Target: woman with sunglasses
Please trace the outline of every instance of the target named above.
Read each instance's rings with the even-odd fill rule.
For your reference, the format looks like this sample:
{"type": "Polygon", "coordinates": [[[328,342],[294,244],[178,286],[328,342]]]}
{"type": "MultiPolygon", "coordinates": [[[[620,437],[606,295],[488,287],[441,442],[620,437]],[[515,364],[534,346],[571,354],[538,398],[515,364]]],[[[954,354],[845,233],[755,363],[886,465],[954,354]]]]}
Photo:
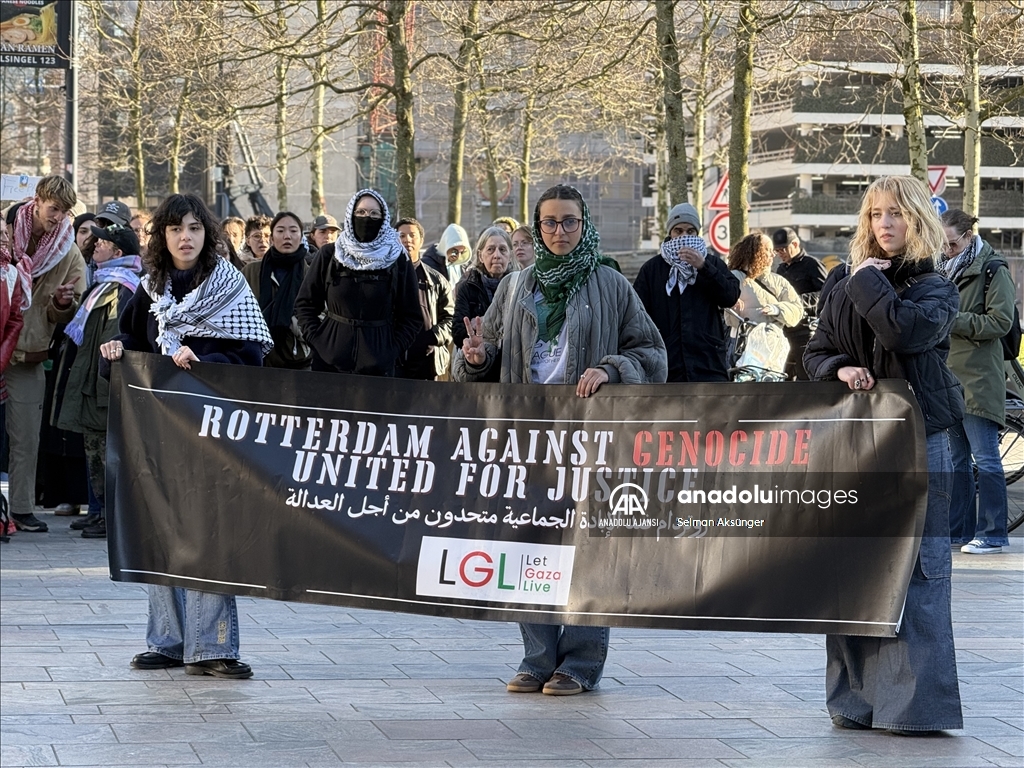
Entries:
{"type": "MultiPolygon", "coordinates": [[[[487,381],[492,369],[499,368],[501,383],[574,384],[577,397],[593,396],[603,384],[666,382],[667,358],[663,339],[627,280],[612,268],[599,264],[599,238],[584,200],[576,189],[560,184],[545,191],[535,207],[533,228],[536,256],[535,264],[502,280],[484,317],[465,318],[467,336],[454,355],[452,377],[455,381],[487,381]]],[[[507,685],[508,692],[570,695],[593,689],[601,678],[608,649],[609,629],[605,627],[520,624],[525,651],[518,673],[507,685]]]]}
{"type": "Polygon", "coordinates": [[[973,231],[978,219],[958,209],[951,209],[941,216],[944,231],[943,256],[937,268],[958,287],[960,298],[960,308],[953,325],[948,366],[964,386],[967,412],[962,424],[950,429],[955,489],[950,511],[950,538],[966,554],[995,554],[1009,544],[1007,528],[1008,501],[998,442],[998,433],[1005,424],[1005,374],[1001,338],[1009,331],[1014,320],[1015,286],[1005,263],[993,249],[973,231]],[[979,471],[976,485],[971,462],[972,455],[979,471]]]}
{"type": "Polygon", "coordinates": [[[424,325],[415,270],[390,222],[388,208],[383,198],[375,190],[363,189],[349,201],[342,229],[336,241],[323,246],[316,254],[295,299],[293,312],[305,340],[313,349],[312,370],[394,377],[397,360],[410,346],[424,325]]]}

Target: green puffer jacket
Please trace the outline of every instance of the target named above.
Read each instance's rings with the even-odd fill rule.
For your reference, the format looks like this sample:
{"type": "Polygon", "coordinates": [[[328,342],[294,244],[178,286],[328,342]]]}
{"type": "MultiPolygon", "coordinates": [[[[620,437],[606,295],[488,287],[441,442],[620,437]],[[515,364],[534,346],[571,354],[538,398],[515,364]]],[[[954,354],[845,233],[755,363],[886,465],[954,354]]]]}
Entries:
{"type": "MultiPolygon", "coordinates": [[[[566,305],[566,383],[575,383],[587,368],[602,367],[608,374],[610,383],[664,383],[667,378],[667,354],[661,335],[628,280],[609,267],[599,266],[566,305]]],[[[483,319],[483,334],[487,357],[483,366],[476,368],[467,364],[458,347],[453,358],[452,378],[456,381],[484,381],[490,369],[500,363],[500,381],[508,383],[530,383],[530,370],[538,329],[534,294],[537,286],[532,266],[503,278],[483,319]],[[515,292],[509,297],[510,287],[515,292]]]]}
{"type": "Polygon", "coordinates": [[[947,364],[964,386],[967,413],[991,420],[1005,427],[1005,375],[1001,339],[1012,326],[1015,289],[1009,270],[1000,267],[993,276],[986,297],[984,289],[985,263],[1000,257],[987,242],[981,241],[982,247],[974,261],[955,282],[960,292],[960,309],[951,332],[951,347],[947,364]]]}

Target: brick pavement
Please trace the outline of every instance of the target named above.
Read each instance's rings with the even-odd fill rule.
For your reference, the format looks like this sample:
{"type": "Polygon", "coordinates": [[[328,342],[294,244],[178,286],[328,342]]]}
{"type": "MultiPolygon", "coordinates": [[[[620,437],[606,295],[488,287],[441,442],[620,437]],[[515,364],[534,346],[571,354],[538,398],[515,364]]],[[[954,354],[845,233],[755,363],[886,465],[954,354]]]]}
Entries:
{"type": "Polygon", "coordinates": [[[613,629],[608,665],[600,691],[573,697],[506,694],[502,683],[513,674],[522,652],[517,628],[511,624],[464,621],[239,598],[243,658],[254,666],[255,679],[237,682],[188,677],[180,670],[141,672],[128,668],[130,656],[142,650],[147,607],[142,586],[111,583],[107,574],[105,541],[84,540],[66,531],[68,520],[44,513],[50,534],[19,534],[0,548],[0,762],[4,766],[328,766],[341,764],[423,766],[651,766],[793,768],[804,766],[1024,766],[1024,538],[1013,534],[1010,553],[991,556],[954,555],[954,627],[966,729],[931,738],[907,739],[878,732],[842,733],[832,727],[824,709],[824,637],[818,636],[613,629]]]}

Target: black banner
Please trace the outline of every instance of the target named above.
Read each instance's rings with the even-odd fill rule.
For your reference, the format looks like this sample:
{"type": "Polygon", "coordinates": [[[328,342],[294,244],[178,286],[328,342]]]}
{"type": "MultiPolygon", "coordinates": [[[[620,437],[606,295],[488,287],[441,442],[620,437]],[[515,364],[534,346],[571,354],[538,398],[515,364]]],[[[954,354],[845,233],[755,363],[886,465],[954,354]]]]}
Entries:
{"type": "Polygon", "coordinates": [[[572,386],[435,383],[207,364],[183,372],[164,356],[130,353],[114,367],[108,437],[107,505],[111,578],[263,597],[478,619],[698,629],[894,635],[922,533],[928,485],[923,423],[909,386],[903,381],[880,382],[871,393],[854,393],[841,383],[606,385],[592,398],[578,399],[572,386]]]}
{"type": "Polygon", "coordinates": [[[0,0],[0,66],[52,68],[66,69],[70,68],[72,24],[72,0],[0,0]]]}

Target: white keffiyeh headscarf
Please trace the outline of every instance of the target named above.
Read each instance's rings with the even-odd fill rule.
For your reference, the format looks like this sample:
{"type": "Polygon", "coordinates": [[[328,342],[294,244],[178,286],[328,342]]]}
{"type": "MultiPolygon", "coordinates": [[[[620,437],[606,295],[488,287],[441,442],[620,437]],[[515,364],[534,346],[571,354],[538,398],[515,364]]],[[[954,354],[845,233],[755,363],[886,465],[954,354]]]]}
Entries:
{"type": "Polygon", "coordinates": [[[707,252],[707,245],[701,237],[693,235],[685,235],[665,241],[661,247],[661,256],[668,264],[670,268],[669,278],[666,284],[666,292],[669,296],[676,287],[681,295],[687,287],[695,282],[697,274],[696,268],[691,264],[683,260],[679,254],[681,248],[688,248],[698,251],[706,258],[707,252]]]}
{"type": "Polygon", "coordinates": [[[388,207],[382,196],[372,189],[363,189],[356,193],[348,203],[342,229],[335,243],[335,259],[346,268],[361,271],[379,270],[389,268],[404,252],[396,230],[391,225],[388,207]],[[383,222],[377,237],[367,244],[356,239],[352,224],[353,213],[358,199],[368,195],[372,197],[380,204],[383,215],[383,222]]]}
{"type": "Polygon", "coordinates": [[[173,355],[182,345],[183,337],[212,338],[259,342],[264,356],[273,349],[274,345],[259,305],[244,277],[227,260],[218,258],[213,272],[198,286],[177,302],[172,295],[170,278],[159,294],[148,276],[142,278],[142,286],[153,300],[150,312],[156,317],[158,324],[157,341],[164,355],[173,355]]]}

